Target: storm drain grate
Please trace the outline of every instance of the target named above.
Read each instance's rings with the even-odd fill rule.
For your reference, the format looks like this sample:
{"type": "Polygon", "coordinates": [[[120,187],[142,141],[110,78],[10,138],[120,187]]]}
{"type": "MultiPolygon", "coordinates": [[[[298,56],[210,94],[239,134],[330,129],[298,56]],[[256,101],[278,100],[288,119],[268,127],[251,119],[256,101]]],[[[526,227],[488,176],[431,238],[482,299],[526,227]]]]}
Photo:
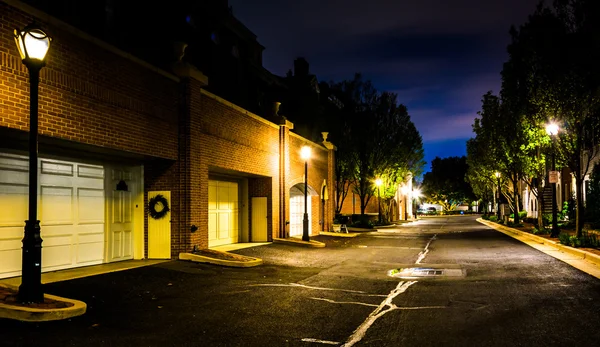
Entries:
{"type": "Polygon", "coordinates": [[[450,276],[454,277],[459,276],[464,276],[463,270],[459,269],[446,269],[424,268],[400,268],[388,271],[388,275],[392,277],[403,278],[422,278],[443,276],[445,277],[450,276]]]}

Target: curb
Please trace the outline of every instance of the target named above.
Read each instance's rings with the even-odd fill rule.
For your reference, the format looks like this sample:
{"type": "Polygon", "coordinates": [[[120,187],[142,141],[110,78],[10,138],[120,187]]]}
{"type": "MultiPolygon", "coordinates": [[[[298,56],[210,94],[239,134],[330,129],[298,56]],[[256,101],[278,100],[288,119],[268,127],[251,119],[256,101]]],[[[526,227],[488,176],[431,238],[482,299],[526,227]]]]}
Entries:
{"type": "Polygon", "coordinates": [[[560,251],[589,261],[597,265],[600,265],[600,256],[580,249],[564,245],[552,240],[528,233],[512,228],[501,225],[478,218],[477,221],[502,232],[506,234],[507,233],[515,234],[528,239],[534,242],[552,247],[560,251]]]}
{"type": "MultiPolygon", "coordinates": [[[[206,263],[230,267],[234,267],[245,268],[257,266],[263,264],[263,259],[244,256],[246,258],[253,259],[249,261],[239,261],[225,260],[213,258],[195,254],[189,253],[179,253],[179,260],[188,260],[193,262],[206,263]]],[[[222,253],[227,253],[226,251],[222,253]]]]}
{"type": "Polygon", "coordinates": [[[318,234],[320,235],[336,237],[349,238],[357,237],[360,234],[356,233],[351,233],[333,232],[328,232],[322,231],[318,234]]]}
{"type": "Polygon", "coordinates": [[[366,228],[348,227],[348,231],[359,232],[377,232],[377,229],[373,228],[372,229],[366,228]]]}
{"type": "Polygon", "coordinates": [[[273,238],[273,242],[276,243],[287,244],[304,247],[315,248],[323,248],[325,247],[325,243],[320,242],[312,240],[308,241],[303,241],[299,239],[287,238],[273,238]]]}
{"type": "MultiPolygon", "coordinates": [[[[85,302],[61,297],[48,294],[44,294],[44,298],[66,303],[72,304],[72,306],[66,308],[46,309],[24,307],[11,305],[0,303],[0,318],[4,318],[29,322],[37,322],[62,320],[82,315],[86,312],[87,306],[85,302]]],[[[17,290],[15,287],[4,284],[0,284],[1,287],[17,290]]]]}

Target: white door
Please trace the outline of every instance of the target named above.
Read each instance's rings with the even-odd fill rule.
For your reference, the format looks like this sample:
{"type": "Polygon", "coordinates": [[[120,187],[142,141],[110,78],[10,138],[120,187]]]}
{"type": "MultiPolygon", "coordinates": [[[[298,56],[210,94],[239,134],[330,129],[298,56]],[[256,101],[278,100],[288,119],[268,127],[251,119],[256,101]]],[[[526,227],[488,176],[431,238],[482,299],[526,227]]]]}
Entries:
{"type": "Polygon", "coordinates": [[[239,224],[238,217],[239,213],[238,196],[238,183],[225,181],[209,180],[209,194],[208,198],[209,212],[209,247],[224,245],[238,242],[238,236],[239,224]]]}
{"type": "MultiPolygon", "coordinates": [[[[104,168],[100,166],[60,160],[39,159],[38,215],[41,222],[42,252],[42,272],[102,263],[104,259],[104,220],[104,168]]],[[[21,240],[23,236],[24,221],[28,218],[28,157],[5,154],[0,154],[0,208],[9,212],[0,214],[0,277],[8,277],[20,275],[21,263],[21,240]]]]}
{"type": "MultiPolygon", "coordinates": [[[[295,188],[293,188],[290,199],[290,237],[301,237],[303,233],[304,204],[304,195],[299,192],[294,193],[295,188]]],[[[309,218],[309,235],[312,233],[311,222],[310,218],[311,214],[311,208],[310,197],[308,197],[307,211],[309,218]]]]}
{"type": "Polygon", "coordinates": [[[251,217],[252,219],[252,230],[252,242],[264,242],[268,241],[267,214],[267,197],[254,197],[251,199],[252,213],[251,217]]]}
{"type": "Polygon", "coordinates": [[[109,167],[107,176],[106,185],[108,219],[107,250],[107,262],[133,259],[133,224],[134,198],[137,193],[137,182],[134,168],[123,168],[109,167]]]}

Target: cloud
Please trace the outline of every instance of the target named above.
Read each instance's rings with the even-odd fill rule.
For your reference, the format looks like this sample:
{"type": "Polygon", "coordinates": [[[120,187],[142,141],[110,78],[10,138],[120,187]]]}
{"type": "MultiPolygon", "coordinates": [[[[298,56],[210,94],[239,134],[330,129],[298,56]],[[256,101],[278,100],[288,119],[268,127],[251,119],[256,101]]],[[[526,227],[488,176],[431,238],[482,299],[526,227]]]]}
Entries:
{"type": "Polygon", "coordinates": [[[473,137],[471,125],[476,117],[476,112],[468,112],[460,114],[448,114],[448,112],[442,109],[416,109],[409,112],[414,123],[421,135],[424,143],[428,143],[461,139],[465,140],[473,137]]]}

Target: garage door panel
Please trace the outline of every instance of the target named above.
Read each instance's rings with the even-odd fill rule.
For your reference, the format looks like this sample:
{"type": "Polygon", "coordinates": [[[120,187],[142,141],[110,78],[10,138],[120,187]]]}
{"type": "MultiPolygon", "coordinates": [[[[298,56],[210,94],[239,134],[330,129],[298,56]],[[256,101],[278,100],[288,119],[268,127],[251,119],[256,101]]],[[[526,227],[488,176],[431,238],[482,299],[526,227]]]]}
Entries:
{"type": "MultiPolygon", "coordinates": [[[[0,239],[0,252],[4,252],[13,250],[14,249],[21,249],[22,243],[23,234],[23,230],[21,230],[20,234],[13,237],[6,237],[6,235],[3,235],[2,239],[0,239]]],[[[3,262],[6,259],[2,258],[3,262]]]]}
{"type": "Polygon", "coordinates": [[[22,172],[26,174],[28,173],[28,169],[29,165],[28,158],[24,157],[8,155],[4,154],[0,154],[0,172],[5,171],[18,172],[22,172]]]}
{"type": "Polygon", "coordinates": [[[209,222],[208,226],[209,236],[209,240],[216,239],[217,235],[217,213],[215,212],[209,212],[209,222]]]}
{"type": "MultiPolygon", "coordinates": [[[[90,178],[92,179],[88,181],[98,181],[94,179],[103,179],[104,177],[104,169],[103,167],[83,165],[79,164],[77,168],[77,176],[80,178],[90,178]]],[[[102,183],[102,181],[99,182],[102,183]]]]}
{"type": "Polygon", "coordinates": [[[78,244],[97,243],[104,243],[105,239],[103,230],[102,232],[88,233],[81,233],[78,235],[78,239],[76,240],[78,244]]]}
{"type": "Polygon", "coordinates": [[[73,188],[66,186],[42,186],[40,190],[40,219],[44,225],[55,224],[73,224],[73,208],[72,204],[73,200],[73,188]]]}
{"type": "Polygon", "coordinates": [[[101,243],[81,243],[76,246],[77,253],[76,256],[76,261],[78,264],[99,263],[103,262],[102,249],[103,251],[103,242],[101,243]]]}
{"type": "Polygon", "coordinates": [[[226,212],[223,212],[218,214],[219,219],[218,232],[218,237],[222,239],[230,237],[231,214],[226,212]]]}
{"type": "Polygon", "coordinates": [[[62,245],[55,245],[51,246],[45,245],[42,249],[42,264],[45,270],[58,267],[62,267],[71,266],[73,257],[71,245],[60,244],[62,245]]]}
{"type": "Polygon", "coordinates": [[[0,256],[2,260],[2,272],[6,272],[10,273],[15,272],[20,272],[21,268],[22,258],[22,252],[20,246],[22,241],[18,240],[18,246],[14,248],[14,244],[10,241],[8,242],[0,241],[0,256]],[[8,249],[1,250],[4,248],[10,248],[8,249]]]}
{"type": "MultiPolygon", "coordinates": [[[[0,226],[15,226],[20,225],[24,226],[24,222],[27,218],[28,207],[28,186],[18,185],[13,186],[6,184],[0,184],[0,211],[5,211],[0,214],[0,226]]],[[[0,231],[1,234],[4,231],[0,231]]]]}
{"type": "Polygon", "coordinates": [[[41,160],[40,165],[40,170],[42,174],[51,175],[49,176],[55,175],[73,177],[74,173],[74,164],[70,163],[55,161],[45,160],[41,160]]]}
{"type": "Polygon", "coordinates": [[[90,223],[104,223],[104,191],[99,189],[78,188],[77,192],[78,198],[77,197],[78,205],[78,217],[79,223],[89,224],[90,223]]]}
{"type": "Polygon", "coordinates": [[[15,185],[28,186],[28,173],[26,170],[25,172],[16,170],[11,170],[0,168],[0,182],[4,185],[15,185]]]}

